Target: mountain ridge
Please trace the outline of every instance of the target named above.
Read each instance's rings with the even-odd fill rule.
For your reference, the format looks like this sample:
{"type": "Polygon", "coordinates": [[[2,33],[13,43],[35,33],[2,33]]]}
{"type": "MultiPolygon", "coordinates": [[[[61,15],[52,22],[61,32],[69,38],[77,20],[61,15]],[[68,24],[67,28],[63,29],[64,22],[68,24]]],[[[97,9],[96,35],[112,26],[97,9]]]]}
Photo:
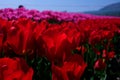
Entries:
{"type": "Polygon", "coordinates": [[[109,16],[120,16],[120,2],[116,3],[115,3],[105,6],[102,8],[96,11],[87,11],[83,13],[98,15],[109,16]]]}

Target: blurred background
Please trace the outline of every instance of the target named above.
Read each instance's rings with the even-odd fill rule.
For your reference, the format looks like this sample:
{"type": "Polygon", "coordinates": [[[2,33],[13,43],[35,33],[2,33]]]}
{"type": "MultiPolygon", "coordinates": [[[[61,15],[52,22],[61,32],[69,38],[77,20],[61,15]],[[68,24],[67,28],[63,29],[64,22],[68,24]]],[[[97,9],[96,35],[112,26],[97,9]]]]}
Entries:
{"type": "Polygon", "coordinates": [[[1,0],[0,5],[0,9],[7,8],[18,8],[19,5],[23,5],[25,8],[30,9],[35,9],[41,11],[47,10],[58,11],[74,12],[79,12],[92,14],[101,15],[105,15],[120,16],[120,0],[5,0],[3,1],[1,0]]]}

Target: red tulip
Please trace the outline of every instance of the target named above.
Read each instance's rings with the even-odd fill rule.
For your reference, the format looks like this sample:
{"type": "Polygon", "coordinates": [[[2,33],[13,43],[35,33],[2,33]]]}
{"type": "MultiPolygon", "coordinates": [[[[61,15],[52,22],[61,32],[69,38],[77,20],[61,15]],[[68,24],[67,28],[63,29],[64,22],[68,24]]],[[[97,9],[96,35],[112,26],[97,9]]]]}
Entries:
{"type": "Polygon", "coordinates": [[[115,57],[115,52],[113,51],[108,52],[105,50],[103,50],[103,52],[102,57],[106,59],[107,60],[108,60],[115,57]]]}
{"type": "Polygon", "coordinates": [[[105,59],[100,59],[96,60],[96,61],[94,65],[94,69],[97,70],[104,70],[106,67],[105,59]]]}
{"type": "Polygon", "coordinates": [[[67,61],[66,60],[62,66],[53,65],[55,64],[53,62],[52,65],[52,80],[74,80],[72,79],[76,80],[80,80],[80,78],[82,75],[87,65],[86,64],[83,60],[81,56],[76,54],[72,55],[71,57],[69,57],[67,61]]]}
{"type": "Polygon", "coordinates": [[[15,58],[16,59],[5,58],[1,58],[0,61],[0,80],[15,80],[13,79],[20,80],[32,80],[33,72],[32,68],[29,68],[28,66],[23,59],[15,58]]]}
{"type": "MultiPolygon", "coordinates": [[[[33,30],[32,26],[33,27],[32,25],[31,27],[32,23],[28,21],[29,22],[25,21],[23,25],[22,23],[24,22],[19,23],[21,22],[16,23],[18,22],[14,23],[15,25],[14,26],[10,26],[7,30],[8,30],[7,34],[6,43],[5,41],[5,46],[7,46],[8,50],[10,48],[17,54],[23,55],[23,54],[27,53],[32,54],[34,52],[35,44],[35,39],[33,35],[33,33],[32,28],[33,30]]],[[[4,50],[5,52],[7,51],[5,50],[4,50]]]]}

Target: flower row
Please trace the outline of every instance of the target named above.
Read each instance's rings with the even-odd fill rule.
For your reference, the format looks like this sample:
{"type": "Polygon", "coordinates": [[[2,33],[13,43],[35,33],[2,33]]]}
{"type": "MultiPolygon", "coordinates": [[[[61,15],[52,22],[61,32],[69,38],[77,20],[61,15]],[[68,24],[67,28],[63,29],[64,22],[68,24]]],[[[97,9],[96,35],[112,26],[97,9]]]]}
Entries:
{"type": "MultiPolygon", "coordinates": [[[[120,33],[119,25],[120,25],[119,19],[105,19],[87,20],[80,21],[77,23],[69,22],[65,22],[58,24],[54,24],[50,23],[45,20],[44,20],[40,22],[36,22],[29,19],[24,18],[20,18],[17,20],[9,21],[1,19],[0,20],[0,46],[8,46],[12,48],[15,53],[19,54],[23,54],[27,52],[31,53],[32,54],[36,48],[48,48],[48,52],[50,48],[54,50],[51,51],[54,51],[58,50],[60,46],[67,48],[68,45],[71,45],[71,48],[79,46],[85,43],[88,43],[92,45],[102,42],[105,39],[109,40],[113,38],[115,32],[120,33]],[[68,44],[63,44],[64,42],[68,44]]],[[[0,47],[0,50],[4,48],[0,47]]],[[[44,49],[40,49],[38,50],[42,50],[44,49]]],[[[70,48],[69,50],[71,50],[70,48]]],[[[7,51],[6,49],[5,51],[7,51]]],[[[52,52],[54,53],[56,52],[52,52]]]]}
{"type": "Polygon", "coordinates": [[[23,7],[15,9],[9,8],[1,9],[0,12],[0,17],[4,18],[2,19],[11,20],[21,18],[27,18],[32,19],[37,21],[42,20],[46,20],[44,19],[49,20],[50,20],[54,21],[52,20],[60,22],[63,21],[72,21],[76,22],[76,21],[89,19],[104,18],[113,18],[115,17],[98,16],[87,14],[79,13],[75,13],[61,12],[47,11],[39,12],[41,11],[34,10],[30,10],[26,9],[23,7]]]}

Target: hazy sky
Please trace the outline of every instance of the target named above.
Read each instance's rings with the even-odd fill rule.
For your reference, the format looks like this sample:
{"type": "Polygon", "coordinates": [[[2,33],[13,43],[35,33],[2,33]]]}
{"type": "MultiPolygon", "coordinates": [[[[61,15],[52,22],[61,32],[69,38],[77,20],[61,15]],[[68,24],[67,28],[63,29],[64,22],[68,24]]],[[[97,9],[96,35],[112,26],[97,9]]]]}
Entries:
{"type": "Polygon", "coordinates": [[[41,11],[46,10],[61,11],[76,12],[81,12],[86,11],[97,10],[103,7],[103,6],[107,6],[106,5],[118,2],[120,2],[120,0],[1,0],[0,3],[0,9],[5,8],[15,8],[19,7],[17,6],[21,4],[23,5],[28,9],[36,9],[41,11]]]}

